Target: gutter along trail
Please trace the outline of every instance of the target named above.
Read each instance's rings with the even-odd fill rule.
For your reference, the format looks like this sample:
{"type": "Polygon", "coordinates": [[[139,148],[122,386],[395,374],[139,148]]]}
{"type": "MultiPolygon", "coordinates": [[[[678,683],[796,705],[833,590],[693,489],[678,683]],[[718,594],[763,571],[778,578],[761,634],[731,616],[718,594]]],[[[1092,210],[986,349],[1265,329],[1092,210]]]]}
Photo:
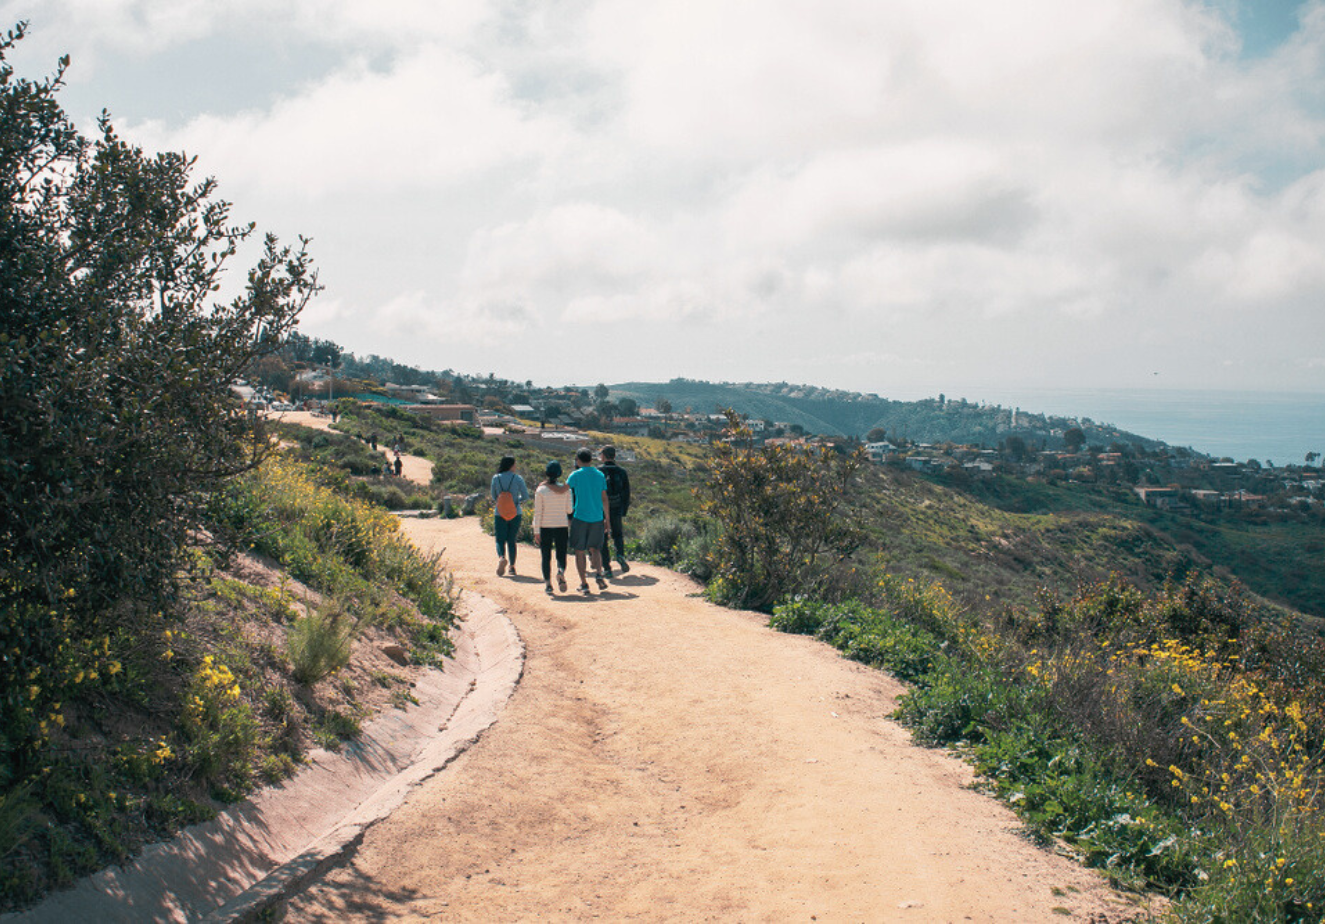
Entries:
{"type": "Polygon", "coordinates": [[[722,609],[697,598],[693,582],[663,569],[638,564],[594,597],[543,594],[536,549],[521,547],[518,578],[495,576],[495,549],[474,518],[404,520],[401,525],[424,551],[443,549],[459,585],[504,607],[527,647],[523,679],[495,726],[445,770],[422,785],[391,816],[369,829],[357,851],[290,901],[287,920],[309,922],[443,919],[474,922],[607,920],[1019,922],[1123,919],[1136,912],[1095,873],[1027,842],[1009,810],[967,788],[972,771],[947,753],[913,746],[906,731],[887,719],[903,687],[887,675],[843,659],[827,645],[771,631],[759,615],[722,609]]]}

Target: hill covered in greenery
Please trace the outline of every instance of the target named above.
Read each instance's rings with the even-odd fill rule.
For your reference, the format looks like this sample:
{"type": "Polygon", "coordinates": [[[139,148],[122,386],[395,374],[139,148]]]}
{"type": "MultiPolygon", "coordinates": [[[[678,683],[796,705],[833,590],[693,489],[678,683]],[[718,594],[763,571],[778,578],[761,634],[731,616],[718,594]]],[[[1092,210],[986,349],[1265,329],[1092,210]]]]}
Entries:
{"type": "Polygon", "coordinates": [[[1079,426],[1088,444],[1106,446],[1114,444],[1138,445],[1150,450],[1165,445],[1160,441],[1095,422],[970,402],[963,398],[949,399],[945,396],[917,401],[894,401],[874,395],[784,383],[720,383],[678,378],[665,383],[632,382],[609,386],[613,396],[632,398],[641,404],[655,406],[662,400],[676,412],[715,413],[728,407],[749,418],[800,426],[806,433],[864,438],[874,429],[883,429],[889,438],[926,443],[948,442],[992,446],[1014,434],[1030,445],[1057,448],[1063,446],[1063,433],[1079,426]]]}

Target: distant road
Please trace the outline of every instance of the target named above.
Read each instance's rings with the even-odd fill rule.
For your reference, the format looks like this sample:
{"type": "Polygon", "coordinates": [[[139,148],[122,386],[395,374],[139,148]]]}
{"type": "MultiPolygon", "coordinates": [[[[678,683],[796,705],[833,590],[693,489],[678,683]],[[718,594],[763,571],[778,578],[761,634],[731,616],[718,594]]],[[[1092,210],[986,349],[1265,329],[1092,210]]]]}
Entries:
{"type": "Polygon", "coordinates": [[[404,528],[424,551],[442,551],[460,586],[504,605],[527,645],[524,679],[494,727],[390,817],[371,829],[347,863],[318,879],[290,905],[288,921],[448,921],[981,922],[1121,921],[1135,913],[1097,874],[1028,842],[1008,809],[970,789],[971,769],[945,752],[912,746],[908,733],[888,718],[903,687],[887,675],[849,661],[819,642],[771,631],[759,615],[721,609],[696,596],[694,583],[674,572],[637,563],[604,594],[545,597],[534,548],[520,549],[517,578],[495,576],[496,552],[474,518],[401,521],[404,528]]]}

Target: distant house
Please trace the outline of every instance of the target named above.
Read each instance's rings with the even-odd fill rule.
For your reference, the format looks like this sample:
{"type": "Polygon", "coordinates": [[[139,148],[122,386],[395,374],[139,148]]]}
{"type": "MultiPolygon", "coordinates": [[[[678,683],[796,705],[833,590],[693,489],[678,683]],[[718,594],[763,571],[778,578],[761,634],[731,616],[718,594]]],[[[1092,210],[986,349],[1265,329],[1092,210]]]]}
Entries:
{"type": "Polygon", "coordinates": [[[1239,490],[1225,495],[1226,500],[1231,504],[1236,504],[1247,507],[1258,507],[1263,505],[1266,500],[1265,496],[1253,494],[1244,490],[1239,490]]]}
{"type": "Polygon", "coordinates": [[[416,404],[405,406],[405,410],[420,414],[425,415],[438,422],[463,423],[473,425],[477,423],[478,410],[475,406],[466,404],[416,404]]]}
{"type": "Polygon", "coordinates": [[[875,462],[883,462],[887,455],[896,451],[896,447],[892,444],[886,441],[879,441],[865,444],[864,448],[868,458],[875,462]]]}
{"type": "Polygon", "coordinates": [[[905,459],[906,465],[914,470],[922,472],[941,469],[945,467],[943,460],[937,458],[926,456],[910,456],[905,459]]]}
{"type": "Polygon", "coordinates": [[[384,387],[389,396],[405,400],[414,403],[434,404],[442,402],[438,396],[429,392],[426,386],[417,385],[405,386],[387,382],[384,387]]]}
{"type": "Polygon", "coordinates": [[[1137,486],[1132,489],[1141,500],[1145,504],[1149,506],[1158,506],[1158,502],[1160,498],[1171,498],[1177,495],[1177,489],[1173,487],[1155,487],[1137,486]]]}

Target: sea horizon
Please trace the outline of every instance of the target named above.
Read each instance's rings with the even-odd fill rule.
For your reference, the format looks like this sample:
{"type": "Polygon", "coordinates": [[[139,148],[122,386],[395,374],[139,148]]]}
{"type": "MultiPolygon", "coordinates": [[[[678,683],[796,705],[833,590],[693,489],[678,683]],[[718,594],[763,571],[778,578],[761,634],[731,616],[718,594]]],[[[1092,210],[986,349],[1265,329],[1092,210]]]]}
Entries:
{"type": "Polygon", "coordinates": [[[1214,457],[1302,465],[1308,452],[1325,453],[1325,396],[1320,393],[1182,389],[1072,388],[1028,387],[1014,390],[1000,389],[969,396],[968,400],[1019,408],[1024,412],[1090,419],[1098,424],[1109,424],[1147,438],[1160,440],[1174,447],[1187,447],[1214,457]]]}

